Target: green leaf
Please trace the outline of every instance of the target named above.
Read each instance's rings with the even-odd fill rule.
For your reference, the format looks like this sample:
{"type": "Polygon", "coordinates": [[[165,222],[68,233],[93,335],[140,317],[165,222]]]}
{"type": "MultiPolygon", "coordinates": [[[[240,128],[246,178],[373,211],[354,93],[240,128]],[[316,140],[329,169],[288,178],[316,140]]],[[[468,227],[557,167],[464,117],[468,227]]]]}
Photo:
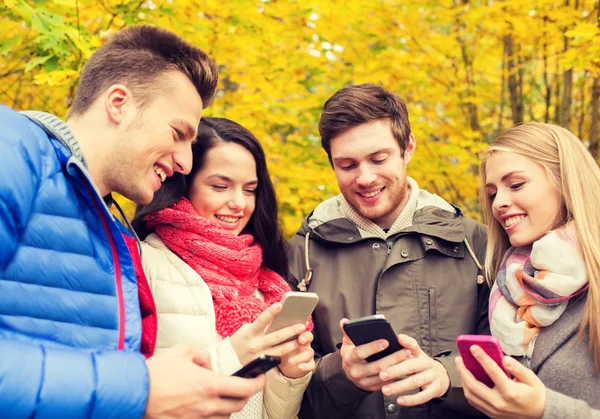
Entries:
{"type": "Polygon", "coordinates": [[[47,56],[43,56],[34,58],[27,63],[24,70],[26,73],[30,71],[39,65],[43,64],[51,58],[55,56],[53,55],[49,55],[47,56]]]}
{"type": "Polygon", "coordinates": [[[0,39],[0,54],[6,55],[18,42],[21,37],[18,34],[7,39],[0,39]]]}

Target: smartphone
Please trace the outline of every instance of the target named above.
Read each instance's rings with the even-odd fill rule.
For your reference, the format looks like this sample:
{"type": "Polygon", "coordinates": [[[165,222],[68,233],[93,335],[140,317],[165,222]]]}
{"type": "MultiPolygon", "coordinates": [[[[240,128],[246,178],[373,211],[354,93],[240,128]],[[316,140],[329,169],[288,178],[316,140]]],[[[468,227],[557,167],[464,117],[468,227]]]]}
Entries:
{"type": "Polygon", "coordinates": [[[382,313],[370,316],[364,317],[349,321],[343,325],[344,330],[355,346],[357,346],[372,342],[376,340],[384,339],[388,341],[389,345],[387,348],[366,358],[367,362],[375,361],[394,353],[403,348],[398,341],[397,335],[390,324],[382,313]]]}
{"type": "MultiPolygon", "coordinates": [[[[316,293],[308,292],[294,292],[290,291],[285,294],[281,302],[283,307],[279,314],[274,319],[267,329],[265,333],[269,333],[295,324],[305,324],[319,301],[319,297],[316,293]]],[[[297,337],[292,337],[288,341],[294,340],[297,337]]]]}
{"type": "Polygon", "coordinates": [[[272,356],[261,354],[260,356],[247,364],[240,369],[232,375],[243,378],[254,378],[260,375],[265,373],[281,363],[281,358],[276,356],[272,356]]]}
{"type": "Polygon", "coordinates": [[[502,365],[502,361],[504,354],[501,348],[499,340],[495,337],[490,335],[459,335],[456,341],[459,352],[467,369],[473,374],[476,379],[485,384],[491,388],[495,385],[483,368],[471,353],[470,348],[473,345],[479,345],[485,353],[493,359],[496,363],[505,373],[511,379],[510,374],[503,369],[502,365]]]}

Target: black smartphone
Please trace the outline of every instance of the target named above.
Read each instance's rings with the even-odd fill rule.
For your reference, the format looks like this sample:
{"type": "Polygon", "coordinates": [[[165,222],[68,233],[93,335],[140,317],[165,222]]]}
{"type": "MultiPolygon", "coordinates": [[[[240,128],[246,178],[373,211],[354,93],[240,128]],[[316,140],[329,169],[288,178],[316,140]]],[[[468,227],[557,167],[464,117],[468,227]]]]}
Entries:
{"type": "Polygon", "coordinates": [[[276,356],[272,356],[261,354],[259,357],[253,360],[231,375],[243,378],[254,378],[260,375],[265,373],[269,370],[281,363],[281,358],[276,356]]]}
{"type": "Polygon", "coordinates": [[[384,339],[388,341],[389,345],[387,348],[366,358],[367,362],[375,361],[385,357],[403,348],[398,341],[397,335],[390,324],[382,313],[370,316],[364,317],[349,321],[343,325],[344,330],[355,346],[366,344],[377,340],[384,339]]]}

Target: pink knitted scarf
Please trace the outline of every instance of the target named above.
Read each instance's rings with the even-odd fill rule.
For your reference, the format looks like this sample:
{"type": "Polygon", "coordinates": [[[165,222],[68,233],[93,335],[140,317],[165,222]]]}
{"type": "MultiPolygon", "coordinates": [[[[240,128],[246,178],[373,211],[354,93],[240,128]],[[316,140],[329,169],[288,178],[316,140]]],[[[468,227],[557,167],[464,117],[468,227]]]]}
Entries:
{"type": "Polygon", "coordinates": [[[248,234],[234,235],[198,214],[188,200],[184,198],[170,207],[144,217],[148,227],[153,229],[170,250],[176,254],[199,274],[207,284],[210,289],[214,303],[217,333],[222,337],[229,337],[244,324],[253,322],[262,312],[272,304],[280,301],[286,292],[291,290],[282,277],[262,265],[262,248],[257,244],[253,244],[254,238],[248,234]],[[254,295],[257,289],[263,293],[264,302],[254,295]]]}

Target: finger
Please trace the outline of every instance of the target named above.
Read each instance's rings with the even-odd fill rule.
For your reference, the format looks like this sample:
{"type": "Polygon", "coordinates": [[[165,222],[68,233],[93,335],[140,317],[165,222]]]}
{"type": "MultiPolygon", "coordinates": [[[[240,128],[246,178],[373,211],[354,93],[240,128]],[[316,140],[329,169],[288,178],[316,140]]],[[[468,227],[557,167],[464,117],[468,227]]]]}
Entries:
{"type": "Polygon", "coordinates": [[[508,384],[513,383],[506,374],[498,364],[477,345],[473,345],[469,348],[471,352],[477,361],[488,375],[495,385],[499,387],[499,390],[506,388],[508,384]]]}
{"type": "Polygon", "coordinates": [[[300,345],[305,345],[309,344],[313,341],[314,337],[312,333],[310,331],[306,331],[299,335],[299,336],[297,340],[300,345]]]}
{"type": "Polygon", "coordinates": [[[208,369],[212,369],[211,365],[210,354],[205,348],[198,346],[190,345],[186,345],[185,352],[187,357],[188,356],[195,364],[208,369]]]}
{"type": "Polygon", "coordinates": [[[309,362],[303,363],[298,364],[298,369],[301,371],[305,372],[314,371],[316,368],[316,364],[313,357],[309,362]]]}
{"type": "Polygon", "coordinates": [[[258,333],[264,333],[264,332],[268,325],[272,322],[276,315],[280,312],[282,308],[282,303],[276,302],[269,307],[264,311],[256,318],[252,324],[253,329],[258,333]]]}
{"type": "Polygon", "coordinates": [[[299,346],[295,338],[295,337],[300,334],[305,330],[305,326],[301,324],[296,324],[278,330],[267,334],[261,337],[262,341],[262,346],[265,348],[270,348],[280,344],[284,343],[288,340],[294,338],[292,342],[296,345],[294,347],[299,346]]]}
{"type": "Polygon", "coordinates": [[[471,376],[472,379],[475,379],[465,366],[462,357],[455,357],[455,363],[463,386],[463,390],[465,397],[469,403],[471,405],[482,412],[489,416],[491,414],[487,409],[486,403],[480,398],[475,395],[472,391],[470,385],[470,380],[467,376],[467,374],[471,376]]]}
{"type": "Polygon", "coordinates": [[[422,371],[430,369],[431,365],[427,358],[419,357],[421,358],[414,358],[408,359],[401,363],[392,366],[387,368],[380,373],[380,377],[385,380],[394,379],[405,377],[422,372],[422,371]]]}
{"type": "Polygon", "coordinates": [[[232,376],[217,376],[213,382],[220,397],[230,398],[247,399],[262,389],[265,383],[265,375],[261,374],[255,378],[244,378],[232,376]]]}
{"type": "Polygon", "coordinates": [[[527,384],[533,387],[538,385],[541,381],[534,372],[517,361],[509,356],[504,356],[502,362],[505,369],[517,379],[517,381],[527,384]]]}
{"type": "Polygon", "coordinates": [[[342,318],[339,323],[341,331],[342,331],[343,335],[342,343],[346,345],[350,345],[354,346],[354,345],[351,340],[347,335],[343,327],[343,325],[350,321],[346,318],[342,318]]]}
{"type": "Polygon", "coordinates": [[[417,341],[413,338],[407,335],[401,334],[398,335],[398,340],[400,344],[401,345],[405,348],[411,351],[414,356],[416,357],[421,353],[423,352],[420,347],[417,341]]]}
{"type": "Polygon", "coordinates": [[[300,347],[293,356],[288,359],[288,363],[291,365],[303,363],[308,362],[314,358],[314,350],[309,346],[307,347],[300,347]]]}
{"type": "Polygon", "coordinates": [[[274,345],[264,351],[269,355],[282,357],[290,355],[296,351],[300,346],[295,339],[291,341],[274,345]]]}
{"type": "Polygon", "coordinates": [[[428,387],[421,391],[414,394],[403,395],[398,398],[396,402],[400,405],[405,406],[414,406],[423,404],[428,402],[436,397],[436,389],[433,387],[428,387]]]}
{"type": "Polygon", "coordinates": [[[357,381],[361,389],[368,389],[368,391],[379,391],[384,386],[393,382],[389,381],[383,381],[376,375],[364,377],[357,381]]]}
{"type": "Polygon", "coordinates": [[[470,371],[465,367],[462,357],[458,357],[454,360],[462,380],[463,388],[467,388],[473,396],[479,398],[482,402],[486,402],[493,399],[495,390],[491,389],[485,384],[476,379],[470,371]]]}
{"type": "MultiPolygon", "coordinates": [[[[394,372],[387,371],[391,368],[389,367],[394,367],[410,359],[414,359],[414,357],[409,349],[405,349],[396,352],[387,356],[378,361],[381,372],[380,373],[380,377],[384,380],[388,380],[394,372]]],[[[400,376],[395,376],[394,379],[400,376]]]]}
{"type": "Polygon", "coordinates": [[[407,392],[419,389],[432,383],[434,376],[433,371],[429,370],[425,370],[419,373],[409,376],[403,379],[392,383],[383,387],[382,390],[383,394],[386,395],[398,394],[407,392]]]}
{"type": "Polygon", "coordinates": [[[385,349],[389,346],[389,342],[386,340],[377,340],[372,342],[365,344],[357,346],[352,350],[350,352],[349,358],[350,362],[355,363],[359,363],[363,361],[367,358],[372,355],[380,352],[385,349]]]}

